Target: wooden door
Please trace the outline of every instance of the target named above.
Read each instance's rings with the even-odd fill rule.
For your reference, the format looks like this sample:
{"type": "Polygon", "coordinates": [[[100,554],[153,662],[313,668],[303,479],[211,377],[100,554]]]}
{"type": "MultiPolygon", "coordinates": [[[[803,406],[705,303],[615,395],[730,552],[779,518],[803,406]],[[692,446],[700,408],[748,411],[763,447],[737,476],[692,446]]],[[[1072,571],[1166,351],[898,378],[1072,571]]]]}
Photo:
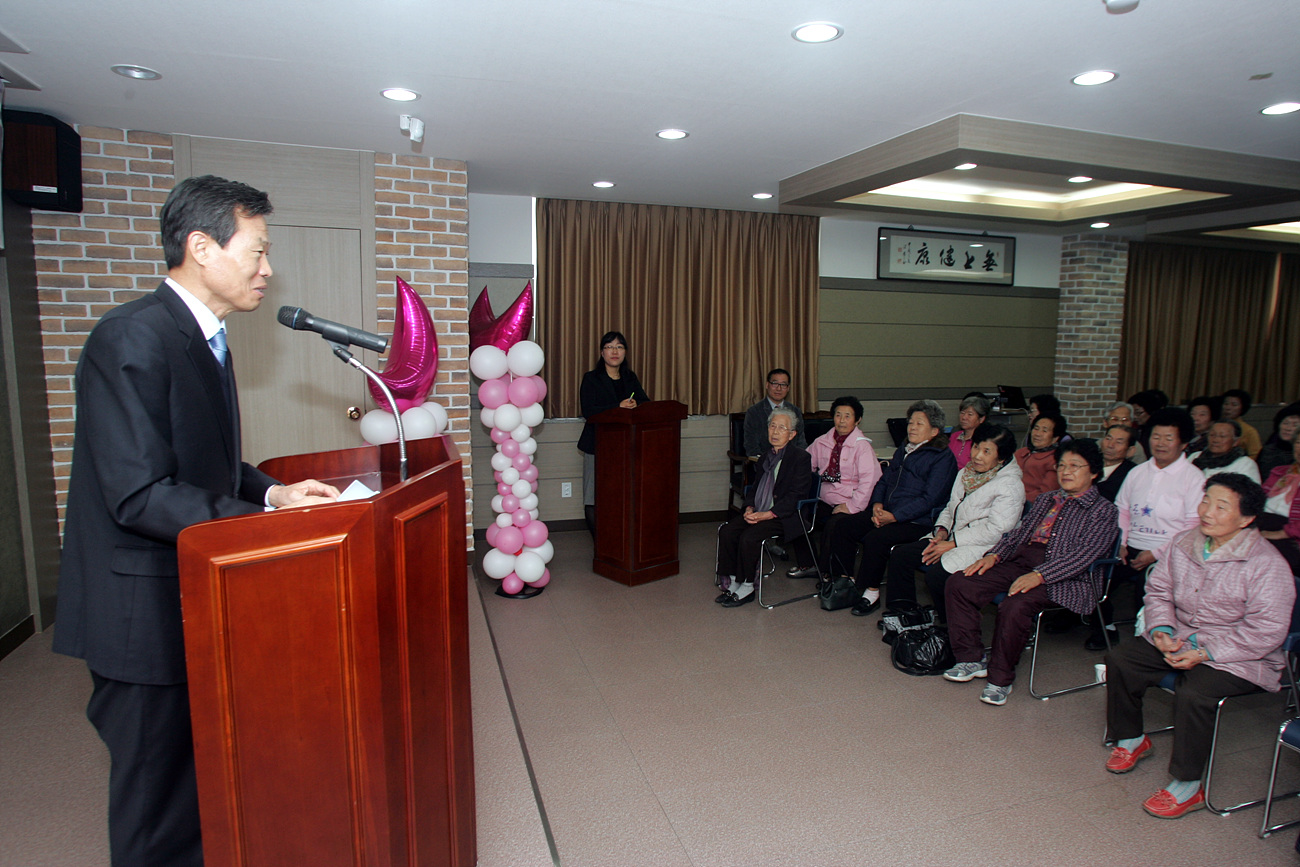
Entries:
{"type": "MultiPolygon", "coordinates": [[[[279,324],[275,316],[281,306],[302,307],[317,316],[376,332],[373,153],[177,136],[175,142],[177,179],[210,173],[247,183],[268,192],[275,210],[269,219],[272,275],[264,303],[255,313],[234,315],[229,324],[229,339],[239,387],[244,458],[254,464],[271,457],[363,446],[356,421],[349,417],[349,409],[372,409],[363,375],[334,357],[329,345],[313,332],[295,332],[279,324]]],[[[374,369],[382,366],[375,354],[353,349],[358,358],[374,369]]]]}

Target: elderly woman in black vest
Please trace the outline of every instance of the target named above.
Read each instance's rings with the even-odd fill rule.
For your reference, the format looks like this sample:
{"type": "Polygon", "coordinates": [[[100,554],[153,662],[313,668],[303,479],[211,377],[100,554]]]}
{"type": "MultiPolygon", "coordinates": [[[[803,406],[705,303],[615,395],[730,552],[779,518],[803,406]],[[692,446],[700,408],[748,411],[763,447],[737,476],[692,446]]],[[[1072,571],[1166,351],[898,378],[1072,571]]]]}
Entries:
{"type": "Polygon", "coordinates": [[[809,494],[812,482],[811,460],[808,452],[793,444],[799,429],[799,418],[788,407],[776,407],[768,418],[768,440],[770,448],[759,458],[755,483],[747,490],[744,512],[719,528],[716,572],[722,593],[714,600],[726,607],[739,607],[753,600],[762,544],[766,539],[776,535],[789,540],[802,532],[795,505],[809,494]]]}

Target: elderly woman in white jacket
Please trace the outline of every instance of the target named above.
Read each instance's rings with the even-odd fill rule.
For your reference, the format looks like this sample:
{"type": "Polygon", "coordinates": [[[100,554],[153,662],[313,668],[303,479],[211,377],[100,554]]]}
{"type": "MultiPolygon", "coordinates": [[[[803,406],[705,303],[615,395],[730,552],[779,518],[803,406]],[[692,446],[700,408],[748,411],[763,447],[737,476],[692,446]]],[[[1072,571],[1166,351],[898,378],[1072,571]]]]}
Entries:
{"type": "Polygon", "coordinates": [[[1022,517],[1025,500],[1022,472],[1014,458],[1016,446],[1014,434],[1004,426],[984,422],[975,430],[970,461],[956,477],[949,502],[936,522],[934,531],[924,539],[897,546],[892,550],[887,570],[887,597],[890,608],[917,602],[914,571],[924,565],[929,567],[926,580],[940,620],[945,620],[944,589],[948,576],[976,562],[1007,532],[1014,528],[1022,517]]]}

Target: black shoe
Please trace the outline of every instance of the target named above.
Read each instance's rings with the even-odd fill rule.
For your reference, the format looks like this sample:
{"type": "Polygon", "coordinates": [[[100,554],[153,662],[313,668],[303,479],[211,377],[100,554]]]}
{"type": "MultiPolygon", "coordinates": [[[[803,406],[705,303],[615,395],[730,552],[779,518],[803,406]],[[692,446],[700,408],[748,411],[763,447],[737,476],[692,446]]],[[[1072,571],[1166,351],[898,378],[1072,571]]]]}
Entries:
{"type": "Polygon", "coordinates": [[[725,602],[727,598],[732,595],[729,590],[725,590],[717,596],[714,601],[720,604],[725,602]]]}
{"type": "MultiPolygon", "coordinates": [[[[1106,651],[1108,646],[1104,637],[1100,632],[1096,632],[1089,635],[1084,644],[1085,650],[1092,651],[1106,651]]],[[[1111,642],[1112,647],[1118,640],[1117,632],[1112,629],[1111,642]]]]}
{"type": "Polygon", "coordinates": [[[737,598],[734,593],[728,594],[729,598],[725,600],[721,603],[724,608],[733,608],[742,606],[753,601],[757,591],[754,591],[742,598],[737,598]]]}
{"type": "Polygon", "coordinates": [[[793,579],[798,579],[812,577],[819,574],[816,566],[802,567],[795,566],[786,571],[787,577],[793,579]]]}
{"type": "Polygon", "coordinates": [[[851,609],[853,616],[866,616],[877,610],[881,606],[883,597],[878,597],[874,602],[868,602],[865,597],[861,598],[851,609]]]}

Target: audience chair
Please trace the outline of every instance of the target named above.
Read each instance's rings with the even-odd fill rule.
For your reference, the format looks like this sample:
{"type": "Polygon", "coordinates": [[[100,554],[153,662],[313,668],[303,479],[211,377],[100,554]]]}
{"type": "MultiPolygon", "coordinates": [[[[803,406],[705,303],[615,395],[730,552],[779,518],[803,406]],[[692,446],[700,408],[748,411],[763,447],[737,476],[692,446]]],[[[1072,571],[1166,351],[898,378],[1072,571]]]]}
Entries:
{"type": "Polygon", "coordinates": [[[744,509],[744,498],[746,489],[752,480],[752,472],[754,464],[745,453],[744,442],[744,421],[746,412],[730,413],[729,420],[729,446],[727,450],[729,486],[727,510],[728,514],[740,514],[744,509]]]}
{"type": "MultiPolygon", "coordinates": [[[[1081,691],[1104,685],[1104,681],[1097,680],[1095,676],[1088,682],[1047,692],[1038,692],[1035,685],[1037,660],[1044,616],[1068,610],[1062,606],[1051,605],[1036,615],[1034,627],[1027,646],[1031,651],[1031,664],[1029,678],[1029,692],[1032,697],[1045,701],[1053,697],[1081,691]]],[[[1110,643],[1101,604],[1105,602],[1111,574],[1115,565],[1119,563],[1120,539],[1118,533],[1110,557],[1096,559],[1092,566],[1100,566],[1103,570],[1100,592],[1094,611],[1102,626],[1109,651],[1110,643]]],[[[1006,593],[999,593],[994,600],[995,604],[1000,604],[1006,599],[1006,593]]]]}
{"type": "Polygon", "coordinates": [[[1275,832],[1300,825],[1300,818],[1270,825],[1272,809],[1275,800],[1294,797],[1300,795],[1300,791],[1294,791],[1279,795],[1274,794],[1282,746],[1286,746],[1292,751],[1300,752],[1300,718],[1294,718],[1285,722],[1280,726],[1271,767],[1267,792],[1264,803],[1264,812],[1260,830],[1258,834],[1260,838],[1266,838],[1275,832]]]}
{"type": "Polygon", "coordinates": [[[900,417],[886,419],[887,428],[896,449],[902,447],[907,441],[907,427],[908,419],[900,417]]]}
{"type": "Polygon", "coordinates": [[[806,444],[810,447],[814,440],[831,430],[834,426],[832,414],[827,409],[815,412],[807,413],[803,416],[803,432],[806,444]]]}
{"type": "MultiPolygon", "coordinates": [[[[818,565],[818,580],[812,585],[813,589],[811,593],[800,593],[784,600],[770,603],[764,600],[764,589],[777,570],[778,555],[773,551],[784,541],[783,533],[778,532],[763,542],[759,560],[759,575],[756,580],[756,600],[760,606],[768,610],[794,602],[816,597],[824,577],[818,565]]],[[[803,539],[812,555],[814,564],[816,565],[816,551],[812,544],[811,535],[815,518],[821,483],[820,476],[814,475],[808,496],[797,503],[797,512],[802,531],[803,539]]]]}

